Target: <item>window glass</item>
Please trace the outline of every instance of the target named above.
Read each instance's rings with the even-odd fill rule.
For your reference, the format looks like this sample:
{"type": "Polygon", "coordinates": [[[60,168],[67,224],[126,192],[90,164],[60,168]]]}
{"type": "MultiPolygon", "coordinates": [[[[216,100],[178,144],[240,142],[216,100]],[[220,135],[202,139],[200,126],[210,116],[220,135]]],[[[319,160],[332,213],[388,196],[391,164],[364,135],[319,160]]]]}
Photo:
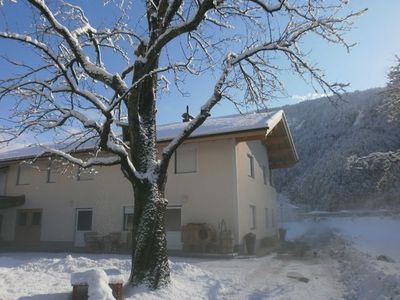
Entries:
{"type": "Polygon", "coordinates": [[[256,227],[256,206],[254,205],[250,205],[251,213],[251,217],[252,225],[251,229],[255,229],[256,227]]]}
{"type": "Polygon", "coordinates": [[[49,183],[53,183],[57,182],[58,178],[62,173],[62,165],[59,161],[55,160],[50,160],[52,161],[49,161],[47,176],[47,182],[49,183]]]}
{"type": "Polygon", "coordinates": [[[248,154],[247,154],[249,166],[248,164],[248,175],[253,178],[254,178],[254,159],[252,155],[248,154]]]}
{"type": "Polygon", "coordinates": [[[124,208],[123,225],[123,230],[127,231],[130,230],[130,232],[133,228],[133,207],[129,206],[125,207],[124,208]]]}
{"type": "Polygon", "coordinates": [[[28,164],[23,163],[18,166],[17,177],[17,185],[26,185],[30,183],[30,179],[32,175],[32,167],[28,164]]]}
{"type": "Polygon", "coordinates": [[[197,171],[197,151],[195,147],[191,145],[181,145],[175,152],[175,173],[193,173],[197,171]]]}
{"type": "Polygon", "coordinates": [[[169,208],[171,209],[167,209],[166,214],[166,223],[165,221],[166,227],[166,231],[180,231],[181,229],[181,209],[179,208],[169,208]]]}
{"type": "Polygon", "coordinates": [[[36,226],[40,226],[41,224],[41,214],[42,216],[41,212],[33,212],[32,215],[31,225],[36,226]]]}
{"type": "Polygon", "coordinates": [[[28,213],[26,212],[19,212],[18,217],[18,225],[21,226],[25,226],[27,225],[28,213]]]}
{"type": "Polygon", "coordinates": [[[262,167],[263,177],[263,181],[266,186],[267,184],[267,170],[266,166],[264,166],[262,167]]]}
{"type": "Polygon", "coordinates": [[[92,211],[78,211],[77,228],[78,231],[91,231],[92,227],[92,211]]]}

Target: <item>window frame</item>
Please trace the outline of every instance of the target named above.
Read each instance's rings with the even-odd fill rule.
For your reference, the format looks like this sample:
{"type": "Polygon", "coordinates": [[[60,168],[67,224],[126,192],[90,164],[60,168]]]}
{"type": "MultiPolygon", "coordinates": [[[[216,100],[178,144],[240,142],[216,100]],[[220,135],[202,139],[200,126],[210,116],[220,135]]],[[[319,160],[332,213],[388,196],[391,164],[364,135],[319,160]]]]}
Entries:
{"type": "Polygon", "coordinates": [[[54,175],[57,173],[54,173],[53,164],[54,166],[54,161],[52,160],[50,160],[48,165],[47,174],[47,183],[56,183],[55,178],[54,180],[54,175]]]}
{"type": "Polygon", "coordinates": [[[265,224],[267,229],[270,228],[270,223],[269,212],[269,208],[265,208],[265,224]]]}
{"type": "Polygon", "coordinates": [[[257,226],[256,217],[256,205],[249,205],[251,212],[251,225],[250,230],[254,230],[257,228],[256,224],[257,226]]]}
{"type": "Polygon", "coordinates": [[[94,211],[92,208],[76,208],[76,217],[75,228],[75,232],[86,232],[93,231],[94,211]],[[91,216],[90,223],[90,228],[89,230],[85,229],[80,229],[79,226],[80,225],[79,220],[80,220],[79,215],[82,212],[90,212],[91,216]]]}
{"type": "Polygon", "coordinates": [[[123,209],[123,217],[122,230],[125,231],[132,231],[133,229],[133,216],[134,212],[133,210],[133,206],[124,206],[123,209]],[[132,218],[132,228],[129,228],[128,223],[128,219],[131,214],[132,218]]]}
{"type": "Polygon", "coordinates": [[[35,211],[31,212],[31,220],[30,225],[33,226],[41,226],[42,222],[42,211],[35,211]],[[39,218],[37,219],[35,219],[35,215],[39,215],[39,218]],[[35,225],[34,222],[35,220],[36,222],[38,219],[38,223],[35,222],[35,225]]]}
{"type": "Polygon", "coordinates": [[[23,163],[18,165],[17,174],[17,180],[16,185],[20,186],[29,185],[30,183],[31,182],[27,182],[25,183],[21,182],[21,172],[23,171],[25,171],[21,169],[24,168],[26,173],[28,170],[32,170],[32,168],[29,164],[23,163]]]}
{"type": "Polygon", "coordinates": [[[172,232],[181,231],[182,223],[182,207],[180,206],[167,206],[165,217],[165,230],[168,231],[172,232]],[[179,222],[174,221],[174,222],[169,223],[168,220],[168,215],[173,211],[179,211],[179,222]],[[167,230],[172,228],[170,227],[173,227],[174,230],[167,230]],[[170,225],[174,225],[172,226],[170,225]]]}
{"type": "Polygon", "coordinates": [[[189,145],[182,145],[176,149],[174,153],[174,174],[190,174],[197,173],[198,171],[198,154],[197,147],[192,145],[188,146],[189,145]],[[194,170],[186,171],[179,171],[178,168],[178,163],[179,155],[178,157],[179,151],[188,151],[190,150],[194,151],[194,170]]]}
{"type": "Polygon", "coordinates": [[[267,180],[267,168],[264,164],[264,166],[262,166],[263,177],[263,181],[264,185],[268,185],[267,180]]]}
{"type": "Polygon", "coordinates": [[[249,165],[248,174],[249,177],[254,179],[255,177],[254,160],[254,156],[249,153],[247,153],[247,156],[249,160],[248,161],[249,165]]]}

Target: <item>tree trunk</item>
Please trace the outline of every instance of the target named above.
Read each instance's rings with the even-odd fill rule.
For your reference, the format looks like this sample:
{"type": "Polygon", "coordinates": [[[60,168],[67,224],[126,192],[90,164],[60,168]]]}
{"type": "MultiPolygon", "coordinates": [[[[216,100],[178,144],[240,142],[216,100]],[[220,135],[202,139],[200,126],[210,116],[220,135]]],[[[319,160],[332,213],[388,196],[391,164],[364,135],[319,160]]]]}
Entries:
{"type": "MultiPolygon", "coordinates": [[[[134,193],[134,212],[132,238],[132,265],[130,281],[135,287],[142,284],[154,289],[167,285],[170,281],[170,273],[167,252],[165,225],[165,215],[167,202],[164,198],[165,174],[160,174],[160,170],[157,160],[156,147],[156,114],[155,103],[156,75],[144,78],[131,93],[127,104],[128,110],[128,121],[132,161],[136,169],[143,177],[131,180],[134,193]]],[[[143,69],[143,65],[139,61],[135,66],[133,82],[136,82],[159,65],[156,59],[151,69],[143,69]]]]}
{"type": "Polygon", "coordinates": [[[158,188],[157,184],[148,181],[134,185],[135,204],[143,203],[143,207],[135,207],[134,214],[134,229],[132,232],[133,236],[132,261],[132,266],[130,278],[130,282],[135,286],[142,284],[154,289],[167,285],[170,281],[170,272],[167,253],[167,249],[165,227],[165,223],[164,219],[167,203],[158,188]]]}

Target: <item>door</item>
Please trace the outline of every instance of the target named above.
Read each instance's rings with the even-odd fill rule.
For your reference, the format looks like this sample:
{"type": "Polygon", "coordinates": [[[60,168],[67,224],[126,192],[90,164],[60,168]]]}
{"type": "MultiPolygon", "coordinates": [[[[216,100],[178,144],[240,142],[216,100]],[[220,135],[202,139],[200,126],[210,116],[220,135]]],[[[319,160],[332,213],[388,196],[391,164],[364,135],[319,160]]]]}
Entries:
{"type": "Polygon", "coordinates": [[[167,245],[168,249],[177,250],[181,250],[182,248],[181,231],[181,207],[170,207],[172,208],[167,208],[166,215],[166,231],[167,245]]]}
{"type": "Polygon", "coordinates": [[[41,231],[42,215],[42,209],[22,209],[17,211],[17,219],[15,235],[15,241],[18,247],[26,247],[30,248],[39,246],[40,242],[41,231]]]}
{"type": "Polygon", "coordinates": [[[76,209],[75,239],[74,243],[75,247],[83,247],[85,246],[85,242],[84,237],[85,232],[89,232],[92,231],[93,211],[93,210],[89,208],[84,208],[86,209],[76,209]]]}

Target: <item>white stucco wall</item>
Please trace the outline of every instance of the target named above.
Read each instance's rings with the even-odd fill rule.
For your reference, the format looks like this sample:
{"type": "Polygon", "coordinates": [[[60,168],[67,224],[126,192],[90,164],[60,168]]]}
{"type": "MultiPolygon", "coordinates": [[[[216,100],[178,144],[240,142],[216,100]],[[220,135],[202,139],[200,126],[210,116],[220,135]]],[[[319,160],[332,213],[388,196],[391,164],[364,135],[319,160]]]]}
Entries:
{"type": "Polygon", "coordinates": [[[218,224],[222,219],[226,222],[228,229],[232,230],[237,238],[236,202],[237,203],[236,193],[235,158],[234,151],[235,143],[233,139],[228,139],[224,140],[210,141],[193,144],[197,149],[197,173],[174,174],[174,157],[171,161],[168,172],[168,179],[166,191],[166,196],[170,205],[182,205],[182,225],[192,222],[204,222],[213,225],[216,230],[218,230],[218,224]]]}
{"type": "Polygon", "coordinates": [[[276,223],[277,221],[276,215],[277,211],[276,196],[276,192],[274,187],[270,185],[269,177],[270,173],[267,154],[266,147],[261,141],[251,141],[249,142],[241,142],[236,145],[237,179],[238,211],[238,218],[239,224],[238,233],[240,241],[243,242],[244,235],[250,232],[256,234],[257,240],[276,235],[277,227],[276,223]],[[253,157],[254,165],[254,178],[249,176],[249,163],[248,154],[253,157]],[[252,213],[250,205],[256,206],[256,227],[252,230],[252,213]],[[265,166],[267,172],[266,185],[264,183],[262,166],[265,166]],[[265,211],[268,207],[269,215],[269,223],[267,227],[265,211]],[[273,212],[276,217],[271,217],[273,212]],[[275,224],[272,224],[273,219],[275,219],[275,224]]]}
{"type": "MultiPolygon", "coordinates": [[[[118,166],[108,167],[97,167],[98,172],[93,180],[79,181],[76,178],[77,169],[69,170],[64,176],[58,175],[55,183],[47,183],[47,161],[42,161],[37,164],[41,170],[31,169],[30,181],[28,185],[16,185],[18,165],[14,164],[10,166],[7,181],[7,195],[26,195],[25,204],[17,209],[39,208],[43,209],[42,216],[42,224],[41,241],[73,241],[75,229],[75,212],[77,208],[93,208],[93,230],[103,233],[122,230],[122,207],[133,204],[133,195],[129,183],[124,179],[118,166]]],[[[7,222],[4,226],[3,239],[11,241],[14,237],[16,209],[8,209],[2,214],[6,215],[7,222]]]]}
{"type": "MultiPolygon", "coordinates": [[[[95,168],[98,172],[91,181],[80,181],[76,179],[77,169],[72,169],[65,176],[58,175],[54,183],[47,183],[47,160],[43,160],[36,165],[43,171],[32,169],[28,185],[16,185],[18,168],[16,163],[11,164],[7,174],[6,193],[10,195],[26,195],[26,203],[20,207],[0,211],[3,216],[2,236],[3,240],[13,240],[15,235],[16,213],[17,209],[36,208],[42,208],[41,241],[62,242],[73,242],[75,230],[75,216],[77,208],[93,208],[93,230],[103,234],[115,231],[121,231],[123,227],[123,206],[133,206],[133,193],[129,182],[124,178],[118,166],[95,168]]],[[[182,225],[191,222],[205,222],[213,225],[218,231],[218,223],[223,219],[231,230],[237,228],[235,207],[237,202],[236,195],[235,159],[234,150],[235,143],[233,139],[201,142],[193,144],[197,149],[197,173],[175,174],[174,169],[174,157],[170,162],[166,192],[166,196],[170,205],[182,205],[182,225]]]]}
{"type": "MultiPolygon", "coordinates": [[[[265,208],[277,212],[275,205],[276,189],[263,182],[262,166],[266,166],[269,172],[267,152],[264,145],[259,141],[237,143],[234,138],[221,140],[197,142],[190,144],[197,148],[197,169],[196,173],[175,174],[174,157],[170,161],[166,194],[170,206],[182,206],[182,225],[192,222],[210,223],[217,231],[219,222],[224,219],[228,228],[233,231],[236,245],[242,243],[244,234],[254,232],[258,239],[276,234],[276,227],[265,225],[265,208]],[[248,176],[248,153],[254,157],[254,179],[248,176]],[[256,228],[251,230],[251,210],[249,205],[256,205],[256,228]]],[[[47,159],[38,164],[42,171],[32,170],[29,185],[16,185],[18,165],[14,163],[10,166],[7,177],[6,191],[7,195],[26,195],[26,204],[17,208],[43,208],[41,241],[64,242],[73,242],[75,230],[75,214],[77,208],[93,208],[93,230],[103,234],[115,231],[121,231],[123,227],[123,206],[133,206],[133,194],[130,184],[123,176],[118,166],[97,168],[98,172],[91,181],[76,181],[76,169],[63,176],[58,176],[55,183],[47,183],[47,159]]],[[[0,210],[3,217],[2,235],[3,240],[14,240],[16,209],[0,210]]]]}

